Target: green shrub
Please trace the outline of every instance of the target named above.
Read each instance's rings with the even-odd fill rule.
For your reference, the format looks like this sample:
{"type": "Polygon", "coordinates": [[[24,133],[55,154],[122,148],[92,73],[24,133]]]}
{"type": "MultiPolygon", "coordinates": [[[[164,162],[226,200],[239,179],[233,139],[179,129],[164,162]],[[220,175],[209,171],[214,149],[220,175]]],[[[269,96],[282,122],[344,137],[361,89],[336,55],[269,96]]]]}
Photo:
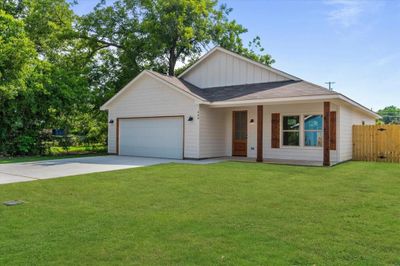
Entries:
{"type": "Polygon", "coordinates": [[[29,136],[18,136],[16,140],[17,153],[20,154],[27,154],[34,150],[35,143],[35,139],[29,136]]]}

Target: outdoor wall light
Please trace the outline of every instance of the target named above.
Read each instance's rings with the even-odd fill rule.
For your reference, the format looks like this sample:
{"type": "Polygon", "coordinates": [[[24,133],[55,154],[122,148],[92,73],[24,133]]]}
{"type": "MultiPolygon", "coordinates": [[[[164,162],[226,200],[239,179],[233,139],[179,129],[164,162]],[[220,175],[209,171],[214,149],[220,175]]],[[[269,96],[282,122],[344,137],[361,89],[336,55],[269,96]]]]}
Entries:
{"type": "Polygon", "coordinates": [[[254,124],[254,119],[250,119],[250,124],[254,124]]]}
{"type": "Polygon", "coordinates": [[[113,124],[114,122],[114,120],[112,119],[108,121],[110,122],[108,123],[113,124]]]}
{"type": "Polygon", "coordinates": [[[189,122],[193,121],[193,117],[191,116],[189,116],[188,121],[191,121],[189,122]]]}

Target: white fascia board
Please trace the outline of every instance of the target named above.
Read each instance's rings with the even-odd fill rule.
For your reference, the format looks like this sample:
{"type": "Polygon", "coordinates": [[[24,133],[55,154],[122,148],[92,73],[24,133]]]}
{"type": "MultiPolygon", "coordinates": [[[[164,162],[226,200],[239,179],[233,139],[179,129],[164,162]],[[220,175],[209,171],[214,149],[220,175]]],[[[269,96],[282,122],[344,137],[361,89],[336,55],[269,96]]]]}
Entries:
{"type": "Polygon", "coordinates": [[[253,100],[233,101],[228,101],[212,102],[209,106],[214,108],[239,106],[252,105],[267,104],[265,105],[272,104],[279,104],[294,103],[305,102],[316,101],[336,99],[338,98],[338,95],[318,95],[316,96],[308,96],[290,97],[282,98],[260,99],[253,100]]]}
{"type": "Polygon", "coordinates": [[[219,46],[216,46],[204,55],[195,63],[178,76],[180,78],[184,76],[216,51],[220,51],[230,55],[234,57],[252,64],[270,71],[274,73],[287,78],[291,80],[300,80],[299,78],[279,70],[260,63],[233,52],[219,46]]]}
{"type": "Polygon", "coordinates": [[[264,104],[266,105],[283,104],[300,103],[315,102],[329,100],[340,100],[345,102],[376,119],[382,118],[381,116],[358,103],[345,96],[341,94],[335,94],[333,95],[326,95],[306,96],[290,97],[282,98],[260,99],[253,100],[233,101],[220,101],[209,103],[209,107],[214,108],[232,107],[254,105],[260,105],[264,104]]]}
{"type": "Polygon", "coordinates": [[[217,50],[218,46],[217,46],[213,48],[212,49],[202,56],[192,65],[179,75],[178,78],[180,78],[182,77],[189,72],[198,65],[212,54],[217,50]]]}
{"type": "Polygon", "coordinates": [[[151,71],[147,71],[150,75],[163,83],[169,87],[187,96],[196,101],[196,103],[204,102],[208,102],[206,100],[197,95],[190,92],[185,91],[177,87],[173,84],[161,78],[156,75],[154,75],[151,71]]]}
{"type": "Polygon", "coordinates": [[[181,89],[176,87],[176,86],[171,83],[166,81],[151,73],[151,71],[145,70],[144,70],[137,76],[125,86],[116,94],[113,97],[100,107],[100,110],[108,110],[109,105],[122,94],[133,84],[144,75],[147,75],[152,78],[156,79],[164,84],[170,88],[171,88],[183,94],[192,99],[197,103],[203,103],[205,100],[196,95],[192,94],[181,89]]]}
{"type": "Polygon", "coordinates": [[[340,94],[339,95],[339,99],[340,99],[345,102],[359,109],[363,112],[375,118],[376,119],[381,119],[382,117],[378,114],[364,106],[349,98],[344,95],[340,94]]]}
{"type": "Polygon", "coordinates": [[[226,53],[231,55],[239,59],[243,60],[247,62],[265,69],[270,71],[278,75],[284,76],[285,77],[291,80],[302,80],[299,78],[282,71],[266,65],[253,60],[246,57],[233,52],[228,50],[221,47],[217,47],[217,50],[219,50],[226,53]]]}
{"type": "Polygon", "coordinates": [[[107,110],[108,105],[114,101],[117,98],[125,91],[134,83],[144,75],[146,74],[146,71],[143,71],[133,79],[126,85],[117,93],[105,103],[100,107],[100,110],[107,110]]]}

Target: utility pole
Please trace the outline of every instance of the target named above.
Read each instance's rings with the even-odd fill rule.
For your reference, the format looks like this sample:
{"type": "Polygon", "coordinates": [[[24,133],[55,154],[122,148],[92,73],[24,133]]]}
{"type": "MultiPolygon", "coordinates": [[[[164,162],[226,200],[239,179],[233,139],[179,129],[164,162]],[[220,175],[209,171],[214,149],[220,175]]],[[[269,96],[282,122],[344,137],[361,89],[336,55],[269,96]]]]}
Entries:
{"type": "Polygon", "coordinates": [[[331,91],[333,90],[332,85],[336,83],[332,81],[328,81],[330,82],[325,82],[325,84],[328,84],[330,92],[331,91]]]}

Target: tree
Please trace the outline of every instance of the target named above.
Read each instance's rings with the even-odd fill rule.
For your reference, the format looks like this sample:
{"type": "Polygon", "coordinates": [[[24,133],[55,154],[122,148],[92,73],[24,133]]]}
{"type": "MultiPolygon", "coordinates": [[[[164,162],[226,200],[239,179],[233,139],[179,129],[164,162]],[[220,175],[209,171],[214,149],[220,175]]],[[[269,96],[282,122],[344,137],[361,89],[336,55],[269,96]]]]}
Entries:
{"type": "MultiPolygon", "coordinates": [[[[142,26],[144,32],[149,33],[146,42],[150,50],[155,51],[159,61],[165,61],[169,75],[173,76],[177,61],[192,57],[201,53],[202,49],[214,40],[217,40],[230,29],[226,27],[225,17],[223,13],[225,9],[216,9],[217,2],[212,0],[192,1],[168,1],[146,0],[141,3],[143,18],[142,26]]],[[[237,27],[231,32],[242,32],[243,28],[235,23],[231,22],[237,27]]]]}
{"type": "Polygon", "coordinates": [[[33,44],[27,36],[24,30],[24,23],[14,18],[4,11],[0,9],[0,96],[1,94],[0,101],[14,97],[18,92],[20,90],[26,88],[26,79],[31,71],[32,70],[31,65],[33,62],[32,57],[33,59],[36,55],[33,44]]]}
{"type": "Polygon", "coordinates": [[[2,10],[6,13],[14,17],[20,17],[23,13],[25,6],[24,0],[1,0],[0,3],[0,10],[2,10]]]}
{"type": "Polygon", "coordinates": [[[16,101],[19,95],[28,93],[27,88],[28,80],[33,71],[33,67],[35,60],[36,53],[34,49],[34,44],[29,39],[25,33],[24,28],[24,23],[16,19],[4,11],[0,9],[0,107],[0,119],[1,123],[0,130],[0,151],[7,150],[13,144],[8,141],[14,136],[15,144],[20,146],[20,149],[26,149],[24,142],[30,141],[30,139],[18,137],[17,134],[13,134],[22,128],[21,119],[16,119],[16,113],[18,109],[16,106],[16,101]]]}
{"type": "Polygon", "coordinates": [[[1,106],[0,115],[0,154],[23,154],[43,152],[42,140],[44,129],[56,127],[64,121],[59,118],[78,110],[85,108],[85,98],[89,93],[88,87],[85,75],[86,67],[82,63],[79,43],[71,37],[74,16],[67,3],[62,0],[34,0],[30,1],[3,1],[4,9],[0,9],[0,102],[1,106]]]}
{"type": "Polygon", "coordinates": [[[397,107],[392,105],[392,106],[385,107],[385,108],[378,111],[377,113],[382,116],[382,121],[386,124],[400,124],[400,108],[397,107]]]}
{"type": "Polygon", "coordinates": [[[171,75],[175,74],[177,62],[193,62],[204,51],[215,45],[219,45],[265,64],[274,62],[268,54],[264,54],[259,37],[254,38],[245,48],[241,36],[248,30],[233,20],[229,19],[229,15],[232,10],[225,5],[218,6],[217,0],[116,0],[112,6],[105,6],[105,1],[101,1],[91,13],[80,17],[73,13],[69,0],[0,0],[0,154],[23,154],[43,152],[44,134],[48,129],[57,128],[67,129],[75,134],[84,136],[86,140],[91,142],[104,140],[107,127],[106,113],[99,110],[101,105],[144,69],[151,69],[171,75]]]}
{"type": "Polygon", "coordinates": [[[209,46],[219,45],[266,64],[270,64],[274,62],[268,54],[261,55],[257,53],[264,52],[258,36],[250,43],[248,49],[243,45],[241,35],[248,30],[233,20],[229,20],[228,16],[232,10],[224,5],[218,6],[218,2],[214,0],[171,0],[167,1],[159,0],[119,0],[114,3],[112,7],[99,4],[93,12],[83,17],[79,26],[79,31],[82,37],[88,39],[93,47],[94,52],[105,48],[111,50],[113,55],[112,59],[120,62],[117,73],[126,82],[145,68],[152,68],[174,76],[177,61],[189,61],[195,59],[209,46]],[[129,64],[129,69],[124,67],[129,64]],[[131,74],[126,74],[127,70],[131,74]]]}
{"type": "MultiPolygon", "coordinates": [[[[193,1],[189,0],[183,1],[174,0],[170,1],[149,0],[142,1],[143,9],[143,27],[145,32],[148,32],[149,36],[147,43],[150,45],[152,50],[157,50],[161,57],[167,59],[168,63],[168,74],[172,76],[175,74],[175,67],[178,60],[192,59],[200,54],[202,50],[210,44],[215,45],[219,45],[264,63],[270,64],[271,60],[269,55],[261,56],[257,56],[253,50],[243,47],[242,40],[240,35],[248,31],[242,25],[238,24],[233,20],[231,21],[227,18],[232,10],[223,5],[217,8],[217,1],[211,0],[193,1]]],[[[253,45],[258,48],[261,47],[260,38],[256,37],[249,45],[253,45]]]]}

